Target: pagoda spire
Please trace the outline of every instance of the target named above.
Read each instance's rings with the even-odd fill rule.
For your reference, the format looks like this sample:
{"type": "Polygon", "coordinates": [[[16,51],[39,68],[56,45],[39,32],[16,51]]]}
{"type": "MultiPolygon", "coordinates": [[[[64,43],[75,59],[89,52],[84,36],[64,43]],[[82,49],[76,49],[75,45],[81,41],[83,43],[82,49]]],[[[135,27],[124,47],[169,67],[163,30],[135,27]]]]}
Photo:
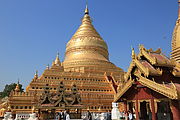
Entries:
{"type": "Polygon", "coordinates": [[[172,47],[171,58],[175,60],[175,61],[180,63],[180,55],[179,57],[180,53],[180,43],[179,45],[180,41],[180,0],[178,0],[178,18],[177,18],[173,34],[172,35],[172,44],[171,42],[172,47]]]}
{"type": "Polygon", "coordinates": [[[34,79],[37,79],[38,77],[38,70],[36,70],[34,77],[34,79]]]}
{"type": "Polygon", "coordinates": [[[16,85],[15,92],[20,92],[19,80],[18,78],[18,83],[16,85]]]}
{"type": "Polygon", "coordinates": [[[84,12],[86,13],[84,14],[89,14],[88,4],[87,0],[86,1],[86,7],[84,12]]]}
{"type": "Polygon", "coordinates": [[[49,63],[46,67],[47,70],[49,70],[49,63]]]}
{"type": "Polygon", "coordinates": [[[55,61],[54,61],[56,65],[60,66],[61,64],[59,57],[59,52],[58,52],[56,57],[55,61]]]}

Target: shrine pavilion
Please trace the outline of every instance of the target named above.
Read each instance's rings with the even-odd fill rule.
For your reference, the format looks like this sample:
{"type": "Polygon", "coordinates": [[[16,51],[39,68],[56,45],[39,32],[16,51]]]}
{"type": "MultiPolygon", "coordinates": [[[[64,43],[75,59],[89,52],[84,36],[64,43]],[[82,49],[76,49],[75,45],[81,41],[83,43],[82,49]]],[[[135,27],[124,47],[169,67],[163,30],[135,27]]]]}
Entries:
{"type": "Polygon", "coordinates": [[[172,49],[171,58],[166,57],[161,51],[161,48],[154,51],[151,49],[148,50],[142,45],[139,46],[139,54],[136,55],[134,49],[132,49],[132,60],[130,64],[129,68],[127,72],[124,76],[124,83],[119,84],[117,89],[117,93],[115,96],[114,102],[118,102],[123,106],[123,110],[133,113],[137,120],[141,119],[144,120],[180,120],[180,0],[179,3],[179,9],[178,18],[174,30],[172,40],[172,49]]]}

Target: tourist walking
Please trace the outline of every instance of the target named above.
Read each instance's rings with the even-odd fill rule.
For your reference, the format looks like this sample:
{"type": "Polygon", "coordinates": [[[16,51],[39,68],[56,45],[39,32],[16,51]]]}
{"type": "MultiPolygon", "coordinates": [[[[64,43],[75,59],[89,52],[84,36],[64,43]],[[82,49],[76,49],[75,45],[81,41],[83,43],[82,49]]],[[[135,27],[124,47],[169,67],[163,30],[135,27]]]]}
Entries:
{"type": "Polygon", "coordinates": [[[55,120],[61,120],[58,112],[55,114],[55,120]]]}
{"type": "Polygon", "coordinates": [[[66,110],[63,112],[62,113],[63,120],[66,120],[66,116],[67,112],[66,110]]]}
{"type": "Polygon", "coordinates": [[[66,113],[66,120],[70,120],[70,115],[68,110],[66,113]]]}
{"type": "Polygon", "coordinates": [[[124,111],[124,116],[125,120],[128,120],[128,112],[126,111],[124,111]]]}
{"type": "Polygon", "coordinates": [[[128,116],[129,120],[133,120],[133,115],[131,111],[128,111],[128,116]]]}
{"type": "Polygon", "coordinates": [[[108,112],[107,113],[107,120],[111,120],[111,111],[110,111],[108,112]]]}
{"type": "Polygon", "coordinates": [[[90,112],[88,110],[87,115],[87,120],[92,120],[92,116],[90,112]]]}

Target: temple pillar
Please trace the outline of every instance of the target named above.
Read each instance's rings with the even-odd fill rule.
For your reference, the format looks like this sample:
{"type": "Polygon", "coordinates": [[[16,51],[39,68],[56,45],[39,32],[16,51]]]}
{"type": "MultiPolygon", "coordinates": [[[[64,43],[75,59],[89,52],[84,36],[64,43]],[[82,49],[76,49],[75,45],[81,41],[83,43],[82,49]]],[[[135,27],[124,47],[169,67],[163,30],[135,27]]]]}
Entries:
{"type": "Polygon", "coordinates": [[[151,101],[151,107],[150,105],[151,109],[152,115],[152,120],[156,120],[156,115],[155,108],[154,99],[151,99],[150,103],[151,101]]]}
{"type": "Polygon", "coordinates": [[[124,101],[124,111],[127,112],[127,101],[124,101]]]}
{"type": "Polygon", "coordinates": [[[180,110],[179,106],[180,106],[178,101],[176,100],[172,100],[171,103],[171,110],[173,118],[173,120],[180,120],[180,110]]]}
{"type": "Polygon", "coordinates": [[[139,120],[139,111],[138,113],[139,105],[138,100],[136,98],[135,106],[136,110],[135,108],[136,120],[139,120]]]}

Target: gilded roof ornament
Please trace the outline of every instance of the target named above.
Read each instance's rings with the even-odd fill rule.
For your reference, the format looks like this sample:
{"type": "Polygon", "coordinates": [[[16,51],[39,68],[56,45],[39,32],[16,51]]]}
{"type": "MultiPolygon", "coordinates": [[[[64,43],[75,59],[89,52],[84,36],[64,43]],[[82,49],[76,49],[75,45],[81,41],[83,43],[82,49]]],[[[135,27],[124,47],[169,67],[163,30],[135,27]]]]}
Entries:
{"type": "Polygon", "coordinates": [[[131,55],[132,59],[135,59],[136,55],[135,54],[134,48],[130,48],[132,49],[132,51],[131,55]]]}
{"type": "Polygon", "coordinates": [[[37,79],[38,77],[38,70],[36,70],[34,77],[34,79],[37,79]]]}
{"type": "Polygon", "coordinates": [[[15,92],[20,92],[19,80],[18,78],[18,83],[16,85],[15,92]]]}
{"type": "Polygon", "coordinates": [[[59,52],[58,52],[54,63],[59,66],[61,65],[61,63],[59,57],[59,52]]]}
{"type": "Polygon", "coordinates": [[[49,63],[46,67],[47,70],[49,70],[49,63]]]}

